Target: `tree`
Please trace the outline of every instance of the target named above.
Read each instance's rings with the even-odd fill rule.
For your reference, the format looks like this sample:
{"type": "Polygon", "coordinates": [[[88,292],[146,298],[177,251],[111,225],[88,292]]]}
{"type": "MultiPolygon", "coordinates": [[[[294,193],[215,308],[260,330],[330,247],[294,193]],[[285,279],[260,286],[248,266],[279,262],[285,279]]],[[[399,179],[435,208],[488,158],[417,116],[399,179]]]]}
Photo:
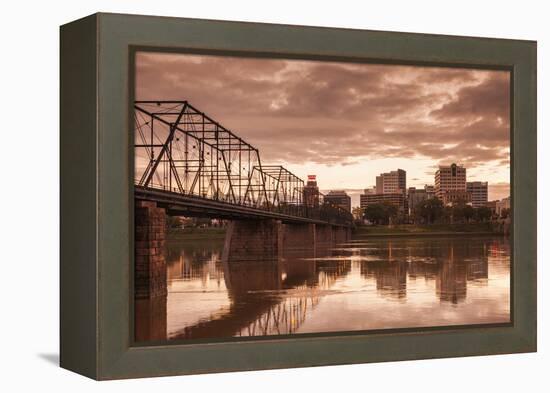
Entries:
{"type": "Polygon", "coordinates": [[[453,223],[462,221],[465,217],[464,211],[465,209],[465,205],[461,204],[454,204],[451,209],[452,221],[453,223]]]}
{"type": "Polygon", "coordinates": [[[398,210],[397,206],[388,202],[381,203],[377,203],[368,205],[364,210],[364,217],[370,221],[378,225],[383,224],[389,224],[394,221],[398,214],[398,210]]]}
{"type": "Polygon", "coordinates": [[[173,216],[167,216],[166,225],[167,223],[168,228],[181,228],[182,226],[182,222],[180,218],[181,217],[173,216]]]}
{"type": "Polygon", "coordinates": [[[385,215],[386,215],[384,207],[382,204],[377,203],[375,204],[370,204],[365,208],[364,217],[370,221],[376,224],[381,224],[384,220],[385,222],[385,215]]]}
{"type": "Polygon", "coordinates": [[[355,219],[358,220],[362,221],[362,220],[364,216],[364,209],[358,206],[357,206],[352,209],[352,213],[355,219]]]}
{"type": "Polygon", "coordinates": [[[448,206],[448,205],[443,207],[442,215],[441,215],[446,223],[451,223],[452,225],[454,217],[453,216],[453,210],[452,206],[448,206]]]}
{"type": "Polygon", "coordinates": [[[208,227],[211,226],[211,218],[205,217],[198,217],[194,219],[195,225],[195,226],[200,228],[204,227],[208,227]]]}
{"type": "Polygon", "coordinates": [[[381,205],[383,205],[384,215],[384,222],[388,224],[392,223],[394,222],[396,218],[398,213],[398,209],[396,205],[388,203],[389,202],[385,202],[381,205]]]}
{"type": "Polygon", "coordinates": [[[490,208],[483,206],[476,209],[475,210],[475,216],[478,221],[482,222],[486,221],[491,218],[492,214],[492,212],[490,208]]]}
{"type": "Polygon", "coordinates": [[[464,221],[469,222],[474,215],[474,210],[472,206],[467,204],[464,200],[458,200],[453,204],[451,212],[452,220],[454,222],[459,222],[464,221]]]}
{"type": "Polygon", "coordinates": [[[422,217],[420,213],[420,210],[421,206],[426,199],[422,199],[424,200],[419,200],[414,203],[411,201],[409,205],[409,211],[410,211],[409,215],[409,219],[410,219],[412,223],[419,223],[419,222],[422,217]]]}
{"type": "Polygon", "coordinates": [[[474,217],[475,212],[473,207],[469,205],[466,205],[463,210],[463,215],[467,223],[468,222],[474,217]]]}
{"type": "Polygon", "coordinates": [[[504,219],[508,218],[508,217],[510,213],[510,209],[508,208],[502,208],[500,212],[500,217],[504,219]]]}
{"type": "Polygon", "coordinates": [[[443,205],[442,201],[436,198],[431,198],[421,202],[418,206],[419,215],[429,224],[434,223],[438,218],[442,216],[443,212],[443,205]]]}

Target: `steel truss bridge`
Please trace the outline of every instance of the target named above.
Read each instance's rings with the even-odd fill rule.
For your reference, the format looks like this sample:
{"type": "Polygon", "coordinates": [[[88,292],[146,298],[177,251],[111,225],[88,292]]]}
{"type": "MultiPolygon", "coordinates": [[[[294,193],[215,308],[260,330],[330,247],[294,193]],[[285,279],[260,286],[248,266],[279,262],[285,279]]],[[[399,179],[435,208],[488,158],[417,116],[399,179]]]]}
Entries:
{"type": "Polygon", "coordinates": [[[225,219],[261,219],[270,218],[292,223],[325,223],[348,226],[352,225],[352,217],[349,212],[326,201],[322,194],[304,186],[304,181],[282,166],[262,164],[259,150],[186,101],[136,101],[134,107],[135,133],[134,137],[135,159],[135,174],[134,179],[136,199],[154,201],[167,209],[169,213],[191,216],[206,216],[225,219]]]}

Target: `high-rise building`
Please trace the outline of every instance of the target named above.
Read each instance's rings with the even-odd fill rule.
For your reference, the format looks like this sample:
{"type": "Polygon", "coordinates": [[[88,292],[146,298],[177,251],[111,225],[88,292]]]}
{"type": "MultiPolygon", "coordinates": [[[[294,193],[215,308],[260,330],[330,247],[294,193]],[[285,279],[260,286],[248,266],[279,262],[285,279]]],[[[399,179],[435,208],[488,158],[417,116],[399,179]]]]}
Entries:
{"type": "Polygon", "coordinates": [[[333,205],[341,208],[351,213],[351,198],[345,191],[341,190],[332,190],[324,196],[325,203],[328,202],[333,205]]]}
{"type": "Polygon", "coordinates": [[[496,201],[495,206],[495,213],[500,217],[504,215],[503,212],[504,210],[508,210],[508,212],[509,212],[511,205],[510,201],[510,197],[507,197],[499,201],[496,201]]]}
{"type": "Polygon", "coordinates": [[[427,195],[428,199],[434,198],[435,196],[435,186],[433,185],[427,185],[427,183],[424,187],[424,189],[427,195]]]}
{"type": "Polygon", "coordinates": [[[472,207],[477,208],[485,206],[488,200],[488,182],[475,181],[471,182],[466,182],[466,190],[470,195],[471,199],[472,207]]]}
{"type": "Polygon", "coordinates": [[[497,203],[500,201],[494,200],[492,201],[490,201],[486,202],[485,207],[489,208],[491,211],[491,212],[493,215],[496,214],[496,209],[497,203]]]}
{"type": "Polygon", "coordinates": [[[461,203],[466,204],[471,204],[471,195],[469,192],[460,190],[448,190],[443,193],[441,199],[444,206],[450,206],[461,203]]]}
{"type": "Polygon", "coordinates": [[[364,189],[364,194],[375,194],[377,193],[377,189],[376,186],[372,186],[374,187],[364,189]]]}
{"type": "Polygon", "coordinates": [[[399,169],[387,173],[383,173],[376,177],[376,191],[378,194],[395,193],[400,192],[404,194],[406,191],[406,170],[399,169]]]}
{"type": "Polygon", "coordinates": [[[380,176],[376,176],[376,187],[375,185],[376,194],[382,194],[383,192],[383,179],[382,175],[378,175],[380,176]]]}
{"type": "Polygon", "coordinates": [[[316,179],[316,175],[308,175],[308,180],[303,190],[304,198],[304,202],[306,206],[311,207],[319,207],[319,190],[316,179]]]}
{"type": "Polygon", "coordinates": [[[402,214],[407,214],[407,201],[404,193],[398,192],[394,193],[390,193],[382,194],[374,193],[376,194],[366,193],[360,195],[360,207],[363,209],[372,204],[388,204],[396,206],[398,208],[398,212],[402,214]]]}
{"type": "Polygon", "coordinates": [[[445,204],[454,202],[460,199],[468,199],[466,187],[466,168],[465,168],[454,163],[449,166],[440,166],[435,175],[435,191],[436,197],[442,200],[445,204]]]}

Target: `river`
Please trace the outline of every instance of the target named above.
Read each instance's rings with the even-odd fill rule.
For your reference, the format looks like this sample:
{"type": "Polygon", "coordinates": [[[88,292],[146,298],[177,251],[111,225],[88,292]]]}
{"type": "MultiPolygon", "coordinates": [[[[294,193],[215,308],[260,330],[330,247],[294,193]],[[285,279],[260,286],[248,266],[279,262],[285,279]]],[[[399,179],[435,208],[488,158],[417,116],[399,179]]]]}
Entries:
{"type": "Polygon", "coordinates": [[[197,339],[367,330],[500,323],[510,322],[510,247],[508,238],[495,236],[475,237],[434,237],[383,237],[357,238],[313,255],[296,249],[282,260],[270,262],[222,264],[223,240],[169,241],[167,246],[168,292],[165,311],[156,318],[165,318],[166,339],[197,339]]]}

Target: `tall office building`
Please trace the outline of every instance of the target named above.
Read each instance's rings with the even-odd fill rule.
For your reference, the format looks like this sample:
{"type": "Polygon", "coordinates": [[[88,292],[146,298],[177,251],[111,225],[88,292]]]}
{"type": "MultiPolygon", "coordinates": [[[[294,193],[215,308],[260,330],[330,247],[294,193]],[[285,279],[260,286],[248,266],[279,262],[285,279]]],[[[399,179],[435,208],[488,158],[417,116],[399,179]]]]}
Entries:
{"type": "Polygon", "coordinates": [[[360,195],[360,207],[363,209],[367,208],[367,206],[374,204],[387,204],[396,206],[400,214],[407,214],[408,206],[407,200],[404,193],[400,192],[394,193],[373,193],[365,193],[360,195]]]}
{"type": "Polygon", "coordinates": [[[351,213],[351,198],[345,191],[341,190],[332,190],[324,196],[324,201],[341,208],[351,213]]]}
{"type": "Polygon", "coordinates": [[[383,179],[382,175],[378,175],[380,176],[376,176],[376,180],[375,193],[378,194],[382,194],[383,192],[383,179]]]}
{"type": "Polygon", "coordinates": [[[311,207],[319,207],[319,190],[316,179],[316,175],[308,175],[308,180],[303,190],[304,198],[304,202],[306,206],[311,207]]]}
{"type": "Polygon", "coordinates": [[[505,198],[499,201],[496,201],[495,206],[495,212],[500,218],[503,214],[503,212],[506,208],[509,212],[511,205],[510,200],[510,196],[505,198]]]}
{"type": "Polygon", "coordinates": [[[402,193],[406,193],[406,171],[401,169],[397,169],[396,171],[392,171],[387,173],[383,173],[376,177],[376,194],[402,193]]]}
{"type": "Polygon", "coordinates": [[[434,198],[435,196],[435,186],[433,185],[427,185],[427,183],[424,187],[424,189],[427,195],[428,199],[434,198]]]}
{"type": "Polygon", "coordinates": [[[470,194],[471,201],[472,203],[472,207],[477,208],[485,206],[488,200],[488,182],[474,181],[472,182],[467,182],[466,187],[467,192],[470,194]]]}
{"type": "Polygon", "coordinates": [[[376,186],[372,186],[374,187],[364,189],[364,194],[375,194],[377,193],[377,189],[376,186]]]}
{"type": "Polygon", "coordinates": [[[445,205],[454,203],[459,200],[469,201],[470,197],[466,188],[466,168],[465,168],[454,163],[449,166],[440,166],[435,175],[435,191],[436,197],[442,200],[445,205]]]}

